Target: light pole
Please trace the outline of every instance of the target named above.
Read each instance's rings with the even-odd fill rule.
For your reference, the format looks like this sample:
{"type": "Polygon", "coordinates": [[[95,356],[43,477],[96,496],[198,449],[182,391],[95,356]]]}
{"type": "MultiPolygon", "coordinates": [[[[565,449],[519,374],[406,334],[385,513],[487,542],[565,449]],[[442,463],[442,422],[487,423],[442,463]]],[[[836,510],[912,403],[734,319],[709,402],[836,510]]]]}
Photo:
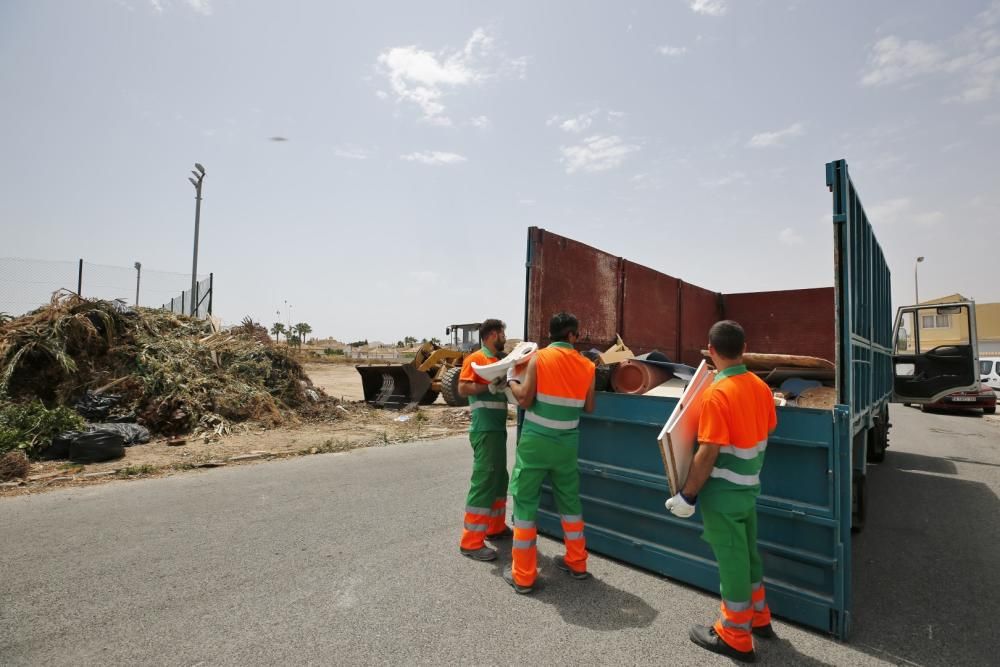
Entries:
{"type": "Polygon", "coordinates": [[[922,255],[916,258],[914,271],[915,293],[915,305],[919,306],[920,302],[919,300],[918,279],[918,268],[919,264],[923,262],[925,258],[922,255]]]}
{"type": "Polygon", "coordinates": [[[197,273],[199,242],[200,218],[200,207],[202,199],[202,184],[206,173],[204,167],[199,163],[195,163],[195,168],[197,171],[192,170],[193,177],[189,177],[189,180],[196,189],[196,207],[194,241],[193,258],[191,293],[191,305],[190,312],[191,316],[196,316],[198,306],[197,283],[197,273]]]}
{"type": "Polygon", "coordinates": [[[140,262],[135,262],[134,267],[137,272],[136,285],[136,289],[135,306],[138,307],[139,305],[140,283],[141,275],[141,268],[142,266],[140,262]]]}

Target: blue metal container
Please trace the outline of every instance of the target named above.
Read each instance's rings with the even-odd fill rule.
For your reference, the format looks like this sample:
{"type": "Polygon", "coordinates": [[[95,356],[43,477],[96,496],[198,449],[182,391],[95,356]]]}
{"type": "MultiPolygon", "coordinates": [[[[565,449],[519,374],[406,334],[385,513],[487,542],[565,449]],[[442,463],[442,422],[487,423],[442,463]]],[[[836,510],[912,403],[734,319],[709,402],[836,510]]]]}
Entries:
{"type": "MultiPolygon", "coordinates": [[[[865,461],[884,455],[888,427],[886,406],[891,397],[891,313],[889,271],[843,161],[827,164],[827,182],[834,199],[837,382],[839,401],[834,410],[778,408],[778,427],[770,439],[762,476],[762,492],[758,501],[759,537],[769,601],[774,615],[845,638],[851,626],[851,549],[852,509],[858,526],[863,522],[865,461]]],[[[663,507],[669,493],[657,436],[676,403],[676,399],[598,393],[595,411],[581,420],[580,453],[581,490],[589,549],[717,593],[718,568],[708,544],[701,540],[700,513],[685,521],[671,516],[663,507]]],[[[541,300],[546,285],[532,272],[537,232],[529,235],[526,322],[542,321],[532,301],[541,300]]],[[[562,530],[550,488],[545,487],[537,524],[542,532],[561,539],[562,530]]],[[[603,297],[588,291],[576,297],[560,297],[567,310],[586,308],[603,297]]],[[[608,285],[608,291],[617,291],[620,311],[630,307],[624,301],[629,292],[621,285],[608,285]]],[[[550,249],[546,276],[562,271],[553,264],[550,249]]],[[[578,258],[587,248],[569,247],[578,258]]],[[[672,322],[673,330],[680,331],[684,322],[672,322]]]]}

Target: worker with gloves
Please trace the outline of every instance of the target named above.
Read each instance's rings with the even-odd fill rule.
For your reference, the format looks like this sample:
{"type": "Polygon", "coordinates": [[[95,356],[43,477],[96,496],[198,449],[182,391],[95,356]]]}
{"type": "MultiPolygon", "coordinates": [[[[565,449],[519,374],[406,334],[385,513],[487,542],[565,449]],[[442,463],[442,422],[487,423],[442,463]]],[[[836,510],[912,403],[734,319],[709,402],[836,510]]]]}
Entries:
{"type": "Polygon", "coordinates": [[[497,558],[496,550],[485,545],[485,539],[497,540],[512,536],[512,530],[506,525],[507,469],[507,399],[504,393],[507,384],[505,376],[489,382],[479,377],[472,368],[473,363],[483,366],[500,361],[506,342],[505,323],[497,319],[487,319],[479,328],[481,349],[467,356],[463,363],[458,389],[459,396],[468,397],[471,413],[470,440],[473,452],[473,462],[470,486],[466,502],[464,524],[459,553],[474,560],[491,561],[497,558]]]}
{"type": "Polygon", "coordinates": [[[717,371],[712,385],[704,391],[698,430],[698,446],[688,476],[680,492],[666,501],[666,508],[678,517],[689,518],[700,507],[704,530],[701,538],[710,544],[718,562],[721,586],[721,617],[712,627],[697,625],[690,630],[690,639],[703,648],[745,662],[755,661],[753,637],[775,638],[763,585],[762,563],[757,546],[756,499],[760,492],[760,476],[768,437],[777,425],[772,391],[761,379],[748,371],[742,360],[746,347],[744,329],[734,321],[719,321],[709,331],[709,354],[717,371]]]}
{"type": "Polygon", "coordinates": [[[508,372],[510,391],[525,411],[510,487],[514,503],[513,524],[512,567],[505,570],[502,577],[518,594],[532,593],[537,580],[536,518],[543,480],[549,475],[564,534],[565,555],[556,559],[556,566],[578,581],[589,578],[579,486],[578,452],[579,430],[578,426],[581,413],[594,411],[595,365],[573,348],[579,336],[578,319],[569,313],[560,313],[552,317],[549,327],[552,344],[534,354],[523,371],[512,367],[508,372]]]}

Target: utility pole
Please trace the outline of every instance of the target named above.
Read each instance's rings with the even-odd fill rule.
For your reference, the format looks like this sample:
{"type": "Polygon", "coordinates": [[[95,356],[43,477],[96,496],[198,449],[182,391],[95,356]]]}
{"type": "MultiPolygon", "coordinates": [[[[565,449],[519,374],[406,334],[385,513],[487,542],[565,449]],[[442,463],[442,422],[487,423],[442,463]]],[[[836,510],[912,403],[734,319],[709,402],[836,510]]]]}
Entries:
{"type": "Polygon", "coordinates": [[[193,177],[189,177],[189,180],[196,189],[196,207],[192,274],[191,293],[190,316],[196,316],[199,299],[197,293],[198,284],[197,279],[200,221],[200,209],[202,198],[202,184],[206,173],[204,167],[199,163],[195,163],[195,168],[197,171],[192,170],[193,177]]]}
{"type": "Polygon", "coordinates": [[[914,273],[915,291],[915,305],[920,305],[919,297],[918,280],[918,270],[919,264],[925,260],[924,256],[920,256],[916,258],[914,273]]]}
{"type": "Polygon", "coordinates": [[[141,275],[141,268],[142,266],[140,262],[135,262],[134,267],[137,272],[136,285],[136,289],[135,306],[138,307],[139,305],[140,285],[141,275]]]}

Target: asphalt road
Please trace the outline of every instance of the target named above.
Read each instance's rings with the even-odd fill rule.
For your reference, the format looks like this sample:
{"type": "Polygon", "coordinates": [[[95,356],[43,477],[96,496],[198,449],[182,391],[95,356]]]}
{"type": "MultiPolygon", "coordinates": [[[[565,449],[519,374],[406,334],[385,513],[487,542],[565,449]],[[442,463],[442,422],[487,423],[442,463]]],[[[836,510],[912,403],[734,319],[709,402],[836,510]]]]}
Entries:
{"type": "MultiPolygon", "coordinates": [[[[509,542],[498,564],[477,563],[458,556],[457,547],[470,455],[465,439],[449,439],[214,470],[138,482],[120,482],[0,501],[0,664],[524,664],[731,664],[694,646],[686,638],[690,623],[712,621],[718,597],[597,556],[590,558],[594,581],[573,582],[551,565],[562,545],[542,537],[539,543],[545,589],[532,596],[516,596],[500,577],[501,566],[509,563],[509,542]]],[[[923,414],[904,407],[893,411],[895,427],[887,463],[871,471],[869,528],[855,543],[855,621],[849,645],[777,620],[780,641],[760,644],[760,663],[777,665],[996,664],[994,615],[1000,607],[1000,428],[977,418],[923,414]]]]}

